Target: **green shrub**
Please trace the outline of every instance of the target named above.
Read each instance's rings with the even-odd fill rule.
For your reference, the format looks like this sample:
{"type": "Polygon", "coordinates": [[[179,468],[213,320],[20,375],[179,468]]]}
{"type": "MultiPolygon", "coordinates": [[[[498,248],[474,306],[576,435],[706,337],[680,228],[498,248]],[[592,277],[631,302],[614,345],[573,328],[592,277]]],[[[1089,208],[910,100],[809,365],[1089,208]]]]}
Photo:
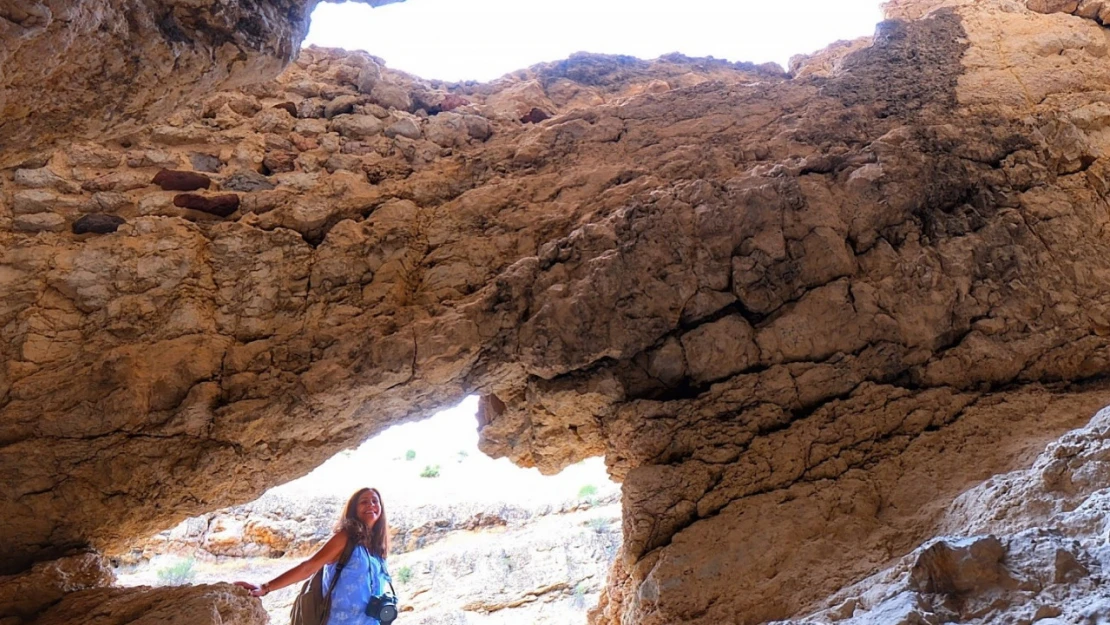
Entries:
{"type": "Polygon", "coordinates": [[[416,455],[416,454],[415,450],[411,449],[410,449],[405,452],[405,460],[407,461],[411,461],[415,459],[416,455]]]}
{"type": "Polygon", "coordinates": [[[599,517],[588,520],[587,522],[587,526],[594,530],[596,533],[600,534],[607,530],[610,523],[609,519],[599,517]]]}
{"type": "Polygon", "coordinates": [[[194,558],[189,557],[159,569],[156,573],[161,586],[176,586],[188,584],[195,578],[196,573],[193,569],[195,562],[194,558]]]}
{"type": "Polygon", "coordinates": [[[598,492],[597,487],[591,484],[587,484],[580,488],[578,495],[578,498],[583,501],[589,506],[593,506],[597,504],[597,500],[596,496],[598,492]]]}
{"type": "Polygon", "coordinates": [[[427,465],[419,475],[425,478],[432,478],[439,477],[440,473],[440,467],[437,463],[437,465],[427,465]]]}
{"type": "Polygon", "coordinates": [[[458,455],[457,461],[460,463],[464,461],[468,456],[468,452],[464,450],[461,450],[457,452],[457,457],[458,455]]]}
{"type": "Polygon", "coordinates": [[[586,608],[586,600],[585,596],[588,590],[587,582],[580,582],[574,587],[572,598],[572,605],[579,610],[586,608]]]}
{"type": "Polygon", "coordinates": [[[398,582],[402,584],[406,584],[411,580],[413,576],[413,572],[410,566],[403,566],[398,570],[397,575],[398,582]]]}

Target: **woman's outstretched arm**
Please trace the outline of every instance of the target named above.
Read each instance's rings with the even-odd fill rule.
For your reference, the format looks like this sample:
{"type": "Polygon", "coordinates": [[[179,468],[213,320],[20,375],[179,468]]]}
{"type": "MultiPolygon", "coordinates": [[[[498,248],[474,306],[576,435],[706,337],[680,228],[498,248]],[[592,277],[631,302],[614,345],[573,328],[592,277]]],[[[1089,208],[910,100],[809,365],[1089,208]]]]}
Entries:
{"type": "Polygon", "coordinates": [[[309,558],[267,582],[257,586],[247,582],[238,581],[234,584],[250,590],[252,596],[259,597],[264,596],[270,592],[305,580],[321,569],[326,564],[335,562],[342,553],[347,541],[347,535],[345,531],[340,531],[334,535],[314,554],[309,558]]]}

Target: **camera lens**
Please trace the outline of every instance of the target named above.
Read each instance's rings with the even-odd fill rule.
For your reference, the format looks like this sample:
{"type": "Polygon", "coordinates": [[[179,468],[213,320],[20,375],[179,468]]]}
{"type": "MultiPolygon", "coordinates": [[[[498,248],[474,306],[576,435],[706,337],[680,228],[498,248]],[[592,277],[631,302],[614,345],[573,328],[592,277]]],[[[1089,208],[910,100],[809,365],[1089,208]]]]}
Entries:
{"type": "Polygon", "coordinates": [[[387,625],[393,622],[397,617],[397,611],[395,606],[386,604],[382,606],[380,613],[378,618],[380,622],[387,625]]]}

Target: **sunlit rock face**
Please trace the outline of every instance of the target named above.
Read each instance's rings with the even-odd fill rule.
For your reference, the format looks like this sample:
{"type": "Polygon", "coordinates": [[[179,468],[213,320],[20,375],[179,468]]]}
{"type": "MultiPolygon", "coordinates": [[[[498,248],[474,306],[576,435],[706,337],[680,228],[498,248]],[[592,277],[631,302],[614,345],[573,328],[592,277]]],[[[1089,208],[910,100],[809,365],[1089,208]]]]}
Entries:
{"type": "MultiPolygon", "coordinates": [[[[7,0],[0,4],[0,152],[8,165],[57,139],[95,138],[136,129],[164,116],[203,93],[272,78],[295,56],[308,27],[308,16],[319,0],[7,0]]],[[[360,0],[375,6],[403,0],[360,0]]]]}
{"type": "MultiPolygon", "coordinates": [[[[589,55],[524,71],[488,85],[441,85],[390,72],[366,55],[307,50],[278,81],[205,97],[111,143],[69,143],[3,172],[1,282],[0,472],[0,559],[11,571],[85,543],[104,548],[206,510],[247,499],[390,424],[415,418],[476,390],[485,396],[479,418],[485,451],[547,472],[600,453],[624,485],[624,547],[595,623],[757,623],[821,609],[826,597],[895,561],[945,529],[945,507],[983,478],[1028,465],[1043,446],[1108,403],[1110,241],[1105,237],[1110,86],[1107,31],[1087,3],[908,1],[892,2],[872,41],[839,46],[793,65],[794,78],[770,69],[667,57],[655,63],[589,55]]],[[[923,567],[943,571],[966,550],[987,578],[1001,547],[987,539],[932,549],[923,567]]],[[[919,576],[921,593],[955,589],[955,574],[919,576]]]]}
{"type": "Polygon", "coordinates": [[[37,625],[70,625],[74,623],[93,625],[124,625],[128,623],[177,623],[183,625],[263,625],[269,621],[257,600],[251,599],[245,590],[226,584],[206,585],[135,590],[111,587],[115,577],[106,558],[97,554],[86,553],[39,564],[21,574],[0,577],[0,622],[13,625],[33,622],[37,625]]]}
{"type": "MultiPolygon", "coordinates": [[[[752,67],[675,58],[650,64],[630,59],[587,57],[543,67],[500,83],[449,90],[385,69],[368,55],[309,49],[278,81],[202,98],[150,128],[107,143],[72,142],[50,151],[43,160],[5,170],[0,220],[6,302],[0,322],[10,333],[5,344],[0,464],[7,476],[1,497],[13,510],[0,551],[0,565],[9,571],[89,542],[109,550],[219,505],[252,499],[265,487],[302,474],[331,455],[392,423],[429,413],[494,380],[524,382],[525,371],[498,346],[498,334],[517,325],[523,301],[498,306],[495,280],[513,264],[536,254],[539,241],[573,232],[583,204],[627,174],[623,163],[568,168],[563,182],[526,164],[511,164],[518,142],[551,131],[520,120],[589,109],[599,103],[716,79],[747,83],[765,75],[752,67]],[[568,186],[555,201],[552,183],[568,186]]],[[[630,185],[612,200],[618,202],[640,186],[630,185]]]]}

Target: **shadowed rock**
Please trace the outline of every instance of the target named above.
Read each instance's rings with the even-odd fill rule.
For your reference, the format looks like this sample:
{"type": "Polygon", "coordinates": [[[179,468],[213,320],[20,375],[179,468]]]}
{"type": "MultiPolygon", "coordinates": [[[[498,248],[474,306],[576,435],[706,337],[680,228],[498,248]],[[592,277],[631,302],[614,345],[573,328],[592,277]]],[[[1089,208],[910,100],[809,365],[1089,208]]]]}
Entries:
{"type": "Polygon", "coordinates": [[[191,191],[210,188],[211,180],[208,176],[196,172],[161,169],[152,179],[152,183],[160,186],[162,190],[169,191],[191,191]]]}
{"type": "Polygon", "coordinates": [[[127,223],[125,219],[116,215],[102,214],[93,214],[83,216],[75,221],[72,226],[72,230],[74,234],[84,234],[88,233],[105,234],[115,232],[122,224],[127,223]]]}
{"type": "Polygon", "coordinates": [[[1002,563],[1006,549],[994,535],[958,541],[940,540],[927,547],[919,554],[910,574],[910,586],[919,592],[957,595],[983,591],[990,588],[1004,585],[1008,578],[1002,563]]]}
{"type": "MultiPolygon", "coordinates": [[[[6,69],[0,77],[0,152],[5,158],[0,165],[22,160],[31,149],[62,139],[95,138],[134,132],[205,93],[271,78],[295,57],[308,28],[309,17],[318,0],[291,0],[277,3],[200,1],[165,6],[135,1],[92,0],[80,3],[15,2],[0,10],[0,65],[6,69]],[[131,55],[128,61],[119,61],[123,49],[131,55]]],[[[403,0],[359,0],[374,7],[403,0]]]]}
{"type": "Polygon", "coordinates": [[[239,209],[240,199],[237,194],[227,194],[212,196],[204,196],[193,194],[180,194],[175,196],[173,202],[175,206],[199,211],[223,217],[228,217],[239,209]]]}

